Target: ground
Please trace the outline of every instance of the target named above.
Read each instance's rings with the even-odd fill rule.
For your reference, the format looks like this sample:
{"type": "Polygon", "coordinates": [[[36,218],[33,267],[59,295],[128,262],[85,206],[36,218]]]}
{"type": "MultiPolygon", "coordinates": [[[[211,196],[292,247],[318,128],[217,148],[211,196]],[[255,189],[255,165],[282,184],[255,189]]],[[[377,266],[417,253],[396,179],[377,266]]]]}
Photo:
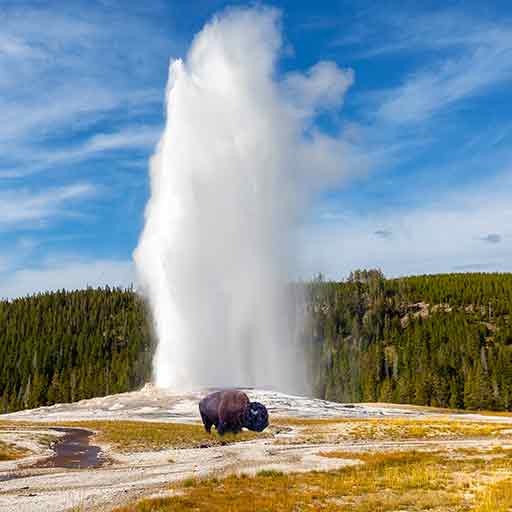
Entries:
{"type": "Polygon", "coordinates": [[[176,393],[147,386],[140,391],[0,416],[0,511],[116,510],[126,512],[181,510],[238,511],[347,510],[359,512],[374,511],[417,510],[495,512],[512,510],[512,416],[492,413],[469,414],[418,407],[383,404],[338,404],[269,391],[247,390],[250,398],[267,404],[272,424],[264,433],[221,437],[204,433],[198,417],[197,402],[207,391],[176,393]],[[80,434],[95,450],[64,441],[70,432],[80,434]],[[56,452],[64,462],[72,467],[54,467],[56,452]],[[65,427],[67,431],[55,431],[52,427],[65,427]]]}

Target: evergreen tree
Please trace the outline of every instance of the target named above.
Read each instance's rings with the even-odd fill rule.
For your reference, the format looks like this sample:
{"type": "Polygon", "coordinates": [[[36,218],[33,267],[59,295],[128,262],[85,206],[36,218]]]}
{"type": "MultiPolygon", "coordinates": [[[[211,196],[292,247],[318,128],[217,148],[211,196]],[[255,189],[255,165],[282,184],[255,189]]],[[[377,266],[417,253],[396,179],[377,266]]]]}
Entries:
{"type": "Polygon", "coordinates": [[[81,291],[46,293],[9,301],[0,301],[0,412],[12,411],[60,402],[75,401],[112,392],[129,391],[141,386],[150,379],[153,346],[144,303],[132,290],[106,289],[89,289],[81,291]]]}

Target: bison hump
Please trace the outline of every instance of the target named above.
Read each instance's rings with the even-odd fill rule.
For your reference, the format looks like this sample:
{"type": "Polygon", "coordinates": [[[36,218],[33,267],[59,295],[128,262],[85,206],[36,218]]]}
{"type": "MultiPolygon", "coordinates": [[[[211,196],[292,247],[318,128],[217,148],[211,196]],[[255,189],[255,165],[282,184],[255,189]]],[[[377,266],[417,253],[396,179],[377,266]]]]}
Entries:
{"type": "Polygon", "coordinates": [[[226,390],[221,393],[219,408],[219,419],[224,423],[230,425],[242,425],[243,419],[246,411],[249,405],[249,399],[245,393],[235,390],[226,390]]]}

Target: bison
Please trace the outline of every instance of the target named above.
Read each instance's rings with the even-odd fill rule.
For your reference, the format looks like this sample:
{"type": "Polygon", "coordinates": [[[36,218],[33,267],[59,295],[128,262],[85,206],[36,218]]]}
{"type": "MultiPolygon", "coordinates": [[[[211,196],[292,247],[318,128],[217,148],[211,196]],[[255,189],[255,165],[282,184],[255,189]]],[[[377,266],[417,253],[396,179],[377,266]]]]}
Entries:
{"type": "Polygon", "coordinates": [[[268,413],[266,407],[262,404],[258,402],[250,402],[246,394],[237,390],[225,390],[216,392],[210,394],[201,400],[199,404],[199,410],[206,431],[210,434],[212,425],[215,425],[217,432],[221,435],[227,432],[239,433],[243,427],[253,431],[262,432],[268,425],[268,413]]]}

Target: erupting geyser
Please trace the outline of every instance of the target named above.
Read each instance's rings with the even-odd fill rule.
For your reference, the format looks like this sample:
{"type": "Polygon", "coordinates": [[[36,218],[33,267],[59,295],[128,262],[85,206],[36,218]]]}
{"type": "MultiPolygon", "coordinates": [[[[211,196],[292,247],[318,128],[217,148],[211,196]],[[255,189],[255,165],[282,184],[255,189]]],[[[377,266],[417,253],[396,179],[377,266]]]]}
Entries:
{"type": "Polygon", "coordinates": [[[195,38],[185,61],[175,60],[170,67],[167,94],[167,125],[151,163],[151,197],[146,210],[146,223],[135,256],[140,282],[151,306],[158,343],[154,367],[157,386],[180,388],[195,386],[270,386],[289,391],[304,391],[305,377],[298,346],[290,329],[286,285],[295,269],[294,227],[308,202],[328,181],[343,174],[344,144],[337,138],[321,133],[314,125],[314,117],[324,108],[339,107],[353,74],[329,62],[320,62],[304,73],[289,73],[279,78],[275,65],[281,51],[279,13],[271,8],[232,9],[213,19],[195,38]]]}

